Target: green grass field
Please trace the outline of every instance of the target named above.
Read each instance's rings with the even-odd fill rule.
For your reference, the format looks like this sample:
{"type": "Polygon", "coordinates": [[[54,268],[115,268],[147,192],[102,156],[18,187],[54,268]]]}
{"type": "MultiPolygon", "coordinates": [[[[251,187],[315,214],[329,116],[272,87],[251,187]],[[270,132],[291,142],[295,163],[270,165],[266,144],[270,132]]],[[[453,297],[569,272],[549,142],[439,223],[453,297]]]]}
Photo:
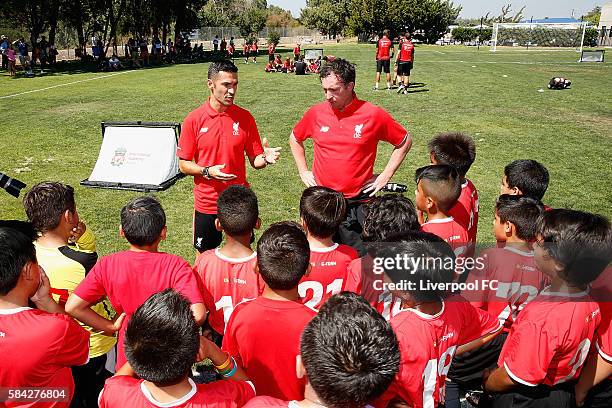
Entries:
{"type": "MultiPolygon", "coordinates": [[[[356,92],[360,97],[386,109],[410,131],[415,144],[394,179],[414,189],[413,174],[417,167],[428,164],[427,141],[439,131],[465,131],[477,141],[477,160],[468,174],[479,190],[481,207],[479,241],[492,240],[492,212],[504,165],[515,159],[529,158],[544,162],[551,174],[551,183],[544,200],[549,206],[581,209],[610,216],[612,212],[612,64],[576,63],[579,54],[570,51],[552,52],[540,50],[503,50],[493,54],[486,48],[421,46],[417,48],[412,81],[425,84],[408,95],[398,95],[393,91],[371,91],[374,78],[373,45],[325,45],[325,53],[347,58],[358,65],[356,92]],[[574,81],[570,90],[550,91],[545,87],[552,76],[564,76],[574,81]]],[[[127,244],[118,237],[119,211],[126,201],[140,193],[84,188],[78,182],[88,177],[95,163],[101,143],[100,121],[182,121],[187,113],[204,102],[208,94],[205,84],[207,63],[130,71],[112,76],[106,73],[76,73],[47,75],[30,79],[0,76],[0,170],[24,181],[30,186],[44,180],[57,180],[76,187],[79,214],[98,236],[98,252],[102,255],[125,248],[127,244]]],[[[271,145],[284,148],[280,164],[258,171],[249,168],[249,180],[258,195],[264,227],[278,220],[297,220],[299,199],[303,186],[297,174],[288,146],[289,133],[306,109],[323,98],[318,77],[263,73],[266,56],[262,56],[259,64],[239,65],[239,88],[237,103],[251,111],[257,122],[261,135],[269,138],[271,145]]],[[[186,178],[158,195],[167,213],[169,233],[161,248],[193,261],[194,253],[191,246],[193,201],[191,178],[186,178]]],[[[20,201],[0,191],[0,219],[26,219],[20,201]]],[[[391,147],[380,145],[376,168],[381,171],[387,161],[391,147]]]]}

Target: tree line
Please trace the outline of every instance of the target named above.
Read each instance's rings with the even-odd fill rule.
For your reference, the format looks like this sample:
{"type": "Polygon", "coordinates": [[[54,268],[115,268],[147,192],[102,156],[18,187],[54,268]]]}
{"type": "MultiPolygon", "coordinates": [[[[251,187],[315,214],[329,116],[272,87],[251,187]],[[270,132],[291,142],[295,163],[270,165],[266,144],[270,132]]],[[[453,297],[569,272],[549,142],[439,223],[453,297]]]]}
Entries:
{"type": "Polygon", "coordinates": [[[103,45],[105,51],[125,36],[159,37],[164,44],[171,39],[175,40],[183,34],[204,26],[238,26],[245,37],[251,33],[261,30],[264,26],[279,27],[301,25],[298,21],[291,16],[290,12],[274,6],[268,7],[266,0],[1,0],[0,5],[0,32],[14,39],[24,36],[32,44],[36,44],[42,35],[46,35],[50,44],[64,44],[76,42],[78,47],[84,48],[91,37],[95,34],[103,45]]]}
{"type": "Polygon", "coordinates": [[[380,33],[385,29],[389,29],[394,36],[403,31],[409,31],[417,38],[425,42],[432,43],[439,39],[447,30],[449,25],[456,20],[461,10],[461,6],[455,6],[451,0],[307,0],[306,8],[302,10],[301,19],[307,27],[319,29],[324,34],[336,35],[340,34],[349,35],[368,36],[372,34],[380,33]]]}

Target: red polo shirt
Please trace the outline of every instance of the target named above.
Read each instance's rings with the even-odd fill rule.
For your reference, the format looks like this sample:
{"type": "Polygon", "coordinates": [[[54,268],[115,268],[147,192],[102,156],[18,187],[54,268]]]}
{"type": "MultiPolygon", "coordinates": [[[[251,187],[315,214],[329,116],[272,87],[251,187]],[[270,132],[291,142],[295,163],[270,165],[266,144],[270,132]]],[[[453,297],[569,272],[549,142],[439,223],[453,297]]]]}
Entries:
{"type": "Polygon", "coordinates": [[[355,96],[352,102],[342,111],[334,110],[328,102],[323,102],[311,107],[293,129],[294,138],[300,143],[309,138],[313,138],[314,148],[314,159],[312,169],[317,184],[342,192],[348,198],[358,196],[367,181],[372,177],[378,142],[384,140],[397,147],[401,145],[408,132],[385,111],[381,108],[359,99],[355,96]]]}
{"type": "Polygon", "coordinates": [[[256,123],[252,115],[246,110],[232,104],[225,112],[216,112],[208,101],[191,113],[184,119],[176,155],[181,159],[189,161],[193,160],[200,166],[208,166],[224,164],[223,172],[237,175],[236,179],[225,182],[217,180],[207,180],[201,176],[194,176],[195,187],[194,191],[195,209],[199,212],[209,214],[216,214],[217,210],[216,202],[219,194],[231,184],[238,184],[247,186],[244,154],[251,158],[264,153],[256,123]]]}
{"type": "Polygon", "coordinates": [[[387,36],[383,36],[377,43],[377,55],[376,60],[389,60],[391,56],[391,51],[393,48],[393,44],[391,40],[387,36]]]}

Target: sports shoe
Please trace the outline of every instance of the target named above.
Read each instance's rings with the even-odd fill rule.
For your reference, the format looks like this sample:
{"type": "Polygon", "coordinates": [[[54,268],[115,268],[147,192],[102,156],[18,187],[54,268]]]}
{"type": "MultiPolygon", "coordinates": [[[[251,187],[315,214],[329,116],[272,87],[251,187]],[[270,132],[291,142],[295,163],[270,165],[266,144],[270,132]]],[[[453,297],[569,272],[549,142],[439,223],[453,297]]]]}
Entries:
{"type": "Polygon", "coordinates": [[[408,94],[408,90],[406,89],[404,89],[403,92],[404,95],[407,95],[408,94]]]}
{"type": "Polygon", "coordinates": [[[398,88],[397,92],[398,94],[402,93],[403,89],[404,91],[404,86],[402,85],[401,84],[398,88]]]}
{"type": "Polygon", "coordinates": [[[375,86],[372,88],[374,91],[378,91],[379,89],[379,88],[375,86]]]}

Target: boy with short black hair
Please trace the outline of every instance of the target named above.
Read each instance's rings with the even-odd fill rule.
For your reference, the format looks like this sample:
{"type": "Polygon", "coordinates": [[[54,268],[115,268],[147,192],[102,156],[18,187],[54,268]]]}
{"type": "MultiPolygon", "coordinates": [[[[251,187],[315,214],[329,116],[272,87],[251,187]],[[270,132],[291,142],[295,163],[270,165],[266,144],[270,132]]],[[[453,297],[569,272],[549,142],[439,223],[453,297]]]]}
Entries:
{"type": "Polygon", "coordinates": [[[538,407],[551,407],[574,406],[573,381],[580,375],[582,366],[587,357],[595,331],[601,320],[599,305],[590,298],[588,291],[589,283],[596,279],[611,260],[612,246],[612,232],[609,221],[604,217],[584,212],[564,209],[545,212],[538,223],[537,239],[534,248],[536,265],[549,277],[551,284],[523,309],[514,323],[501,352],[497,368],[484,381],[485,390],[493,394],[493,407],[523,406],[538,407]]]}
{"type": "MultiPolygon", "coordinates": [[[[74,392],[74,383],[70,367],[87,363],[89,355],[89,333],[64,313],[63,309],[51,297],[49,280],[37,261],[33,240],[37,237],[31,224],[14,221],[0,221],[0,350],[3,368],[0,372],[0,384],[6,389],[24,389],[24,387],[34,387],[41,390],[50,389],[58,390],[54,400],[34,403],[40,407],[68,407],[74,392]],[[30,304],[37,306],[32,308],[30,304]]],[[[3,394],[3,403],[20,406],[24,403],[9,400],[6,390],[3,394]]]]}
{"type": "Polygon", "coordinates": [[[332,408],[361,408],[381,395],[388,387],[399,369],[400,353],[396,337],[390,325],[361,297],[351,292],[342,292],[331,297],[322,307],[318,315],[313,318],[305,328],[301,338],[301,354],[297,363],[298,376],[305,377],[307,381],[305,396],[302,401],[284,401],[269,397],[256,397],[247,404],[246,408],[281,407],[305,407],[321,405],[332,408]]]}
{"type": "Polygon", "coordinates": [[[221,193],[217,201],[218,214],[214,224],[219,231],[225,232],[225,245],[221,248],[211,249],[199,255],[193,267],[194,271],[202,284],[202,292],[206,307],[209,312],[206,329],[212,329],[212,337],[219,345],[227,323],[235,306],[247,299],[255,299],[263,290],[263,282],[256,272],[257,254],[251,248],[251,240],[254,229],[259,229],[261,222],[259,214],[257,197],[251,189],[240,185],[232,185],[221,193]]]}
{"type": "Polygon", "coordinates": [[[303,277],[298,287],[299,294],[302,302],[312,308],[318,310],[328,298],[341,291],[343,283],[346,279],[348,264],[359,257],[356,251],[350,246],[334,243],[332,238],[346,214],[346,200],[342,194],[329,188],[321,186],[312,186],[303,191],[300,203],[300,214],[302,226],[305,229],[310,248],[310,259],[311,269],[309,273],[303,277]]]}
{"type": "Polygon", "coordinates": [[[434,407],[444,403],[445,379],[453,357],[481,345],[496,336],[502,330],[498,320],[486,312],[474,307],[459,296],[448,296],[445,287],[454,281],[456,256],[449,244],[433,234],[416,231],[404,233],[404,240],[391,245],[379,246],[374,254],[375,258],[382,260],[384,278],[379,275],[379,279],[404,286],[399,290],[393,289],[395,295],[402,299],[402,310],[390,319],[390,323],[397,335],[402,356],[400,370],[389,390],[375,403],[376,407],[386,407],[391,399],[398,399],[413,407],[434,407]],[[400,262],[386,262],[397,258],[413,260],[407,268],[400,262]]]}
{"type": "Polygon", "coordinates": [[[420,226],[415,207],[412,201],[402,195],[391,194],[375,197],[364,206],[364,212],[363,231],[362,235],[364,242],[382,242],[386,241],[388,237],[399,232],[410,230],[419,230],[420,226]]]}
{"type": "Polygon", "coordinates": [[[535,263],[532,243],[535,239],[537,222],[543,211],[543,205],[537,200],[523,196],[514,196],[504,194],[497,199],[495,210],[494,232],[497,242],[504,243],[504,247],[495,247],[485,250],[477,256],[481,263],[473,268],[466,283],[480,289],[465,291],[461,294],[476,307],[486,311],[497,318],[504,327],[502,334],[492,341],[480,348],[456,358],[453,362],[448,376],[454,384],[447,387],[447,408],[459,407],[459,394],[454,391],[480,389],[483,371],[495,365],[506,337],[519,312],[548,284],[548,280],[535,263]]]}
{"type": "MultiPolygon", "coordinates": [[[[62,308],[80,282],[84,280],[97,261],[96,244],[95,236],[80,218],[77,209],[73,187],[57,182],[46,181],[35,185],[25,196],[23,202],[27,216],[39,233],[34,242],[38,262],[45,271],[51,283],[51,293],[62,308]]],[[[99,332],[88,326],[83,327],[91,333],[89,361],[85,366],[77,366],[72,369],[75,382],[75,393],[72,404],[73,408],[95,406],[104,382],[111,374],[105,367],[107,360],[107,353],[116,345],[116,339],[99,332]]],[[[91,307],[103,319],[111,319],[111,307],[109,301],[105,299],[91,307]]]]}
{"type": "MultiPolygon", "coordinates": [[[[415,207],[411,200],[401,195],[390,194],[372,198],[364,207],[363,231],[362,235],[366,248],[373,244],[394,241],[393,236],[404,231],[419,230],[420,226],[415,207]]],[[[375,289],[372,285],[372,257],[366,253],[365,247],[360,253],[362,257],[353,261],[349,264],[346,282],[344,283],[343,290],[351,291],[361,295],[380,313],[388,320],[400,306],[399,299],[394,299],[389,291],[375,289]]]]}
{"type": "Polygon", "coordinates": [[[257,269],[265,283],[263,295],[254,300],[247,300],[236,306],[227,325],[223,341],[223,350],[228,352],[245,370],[248,376],[253,382],[259,394],[287,400],[301,400],[304,396],[305,381],[296,376],[295,363],[299,350],[299,338],[306,325],[317,313],[299,302],[298,284],[309,269],[310,250],[307,238],[298,224],[291,222],[280,222],[271,225],[263,234],[257,245],[257,269]]]}
{"type": "Polygon", "coordinates": [[[432,233],[440,237],[445,241],[451,244],[457,255],[465,255],[466,247],[469,241],[468,233],[466,229],[449,215],[451,208],[456,204],[461,192],[460,178],[457,169],[451,165],[431,165],[416,169],[415,180],[417,187],[415,193],[415,202],[418,210],[427,216],[427,220],[423,219],[421,230],[432,233]]]}
{"type": "Polygon", "coordinates": [[[188,263],[179,256],[157,251],[161,241],[165,239],[167,232],[165,212],[158,200],[151,196],[141,196],[130,200],[121,211],[120,235],[130,243],[129,250],[111,254],[101,258],[75,290],[66,304],[66,311],[77,319],[110,336],[119,330],[117,353],[117,367],[121,367],[126,361],[123,347],[126,324],[121,323],[125,316],[127,321],[140,305],[152,294],[168,288],[174,288],[190,299],[195,319],[200,324],[204,321],[206,312],[196,277],[188,263]],[[106,319],[92,312],[89,307],[107,295],[119,318],[115,321],[106,319]]]}
{"type": "Polygon", "coordinates": [[[498,282],[496,291],[490,289],[479,291],[481,299],[474,299],[473,305],[487,311],[497,317],[504,326],[505,332],[509,330],[519,311],[543,289],[548,283],[548,279],[537,267],[535,263],[533,248],[531,243],[535,241],[537,223],[543,212],[543,205],[537,200],[523,196],[515,196],[504,194],[497,199],[495,210],[494,232],[497,242],[504,242],[504,248],[492,248],[479,255],[485,259],[483,267],[473,269],[474,276],[470,276],[469,281],[485,280],[498,282]]]}
{"type": "Polygon", "coordinates": [[[542,200],[548,187],[549,181],[549,172],[542,164],[534,160],[515,160],[504,167],[504,175],[501,182],[501,194],[523,195],[534,198],[538,200],[542,200]]]}
{"type": "Polygon", "coordinates": [[[466,134],[455,132],[437,134],[428,144],[431,163],[435,165],[442,164],[452,165],[456,168],[459,174],[461,189],[461,193],[456,203],[449,211],[449,215],[460,224],[468,231],[469,243],[476,244],[479,206],[478,193],[472,181],[466,178],[467,173],[474,162],[476,157],[476,148],[473,138],[466,134]]]}
{"type": "Polygon", "coordinates": [[[136,310],[127,326],[125,337],[125,350],[129,364],[121,368],[117,375],[107,381],[99,399],[99,407],[104,408],[132,406],[141,407],[178,406],[189,408],[229,406],[242,406],[255,395],[254,386],[246,378],[242,369],[231,359],[229,363],[232,369],[223,376],[236,381],[219,381],[209,384],[195,384],[188,376],[194,363],[208,357],[217,368],[226,364],[227,355],[209,341],[199,335],[199,328],[193,317],[189,300],[172,289],[166,289],[151,296],[136,310]]]}

